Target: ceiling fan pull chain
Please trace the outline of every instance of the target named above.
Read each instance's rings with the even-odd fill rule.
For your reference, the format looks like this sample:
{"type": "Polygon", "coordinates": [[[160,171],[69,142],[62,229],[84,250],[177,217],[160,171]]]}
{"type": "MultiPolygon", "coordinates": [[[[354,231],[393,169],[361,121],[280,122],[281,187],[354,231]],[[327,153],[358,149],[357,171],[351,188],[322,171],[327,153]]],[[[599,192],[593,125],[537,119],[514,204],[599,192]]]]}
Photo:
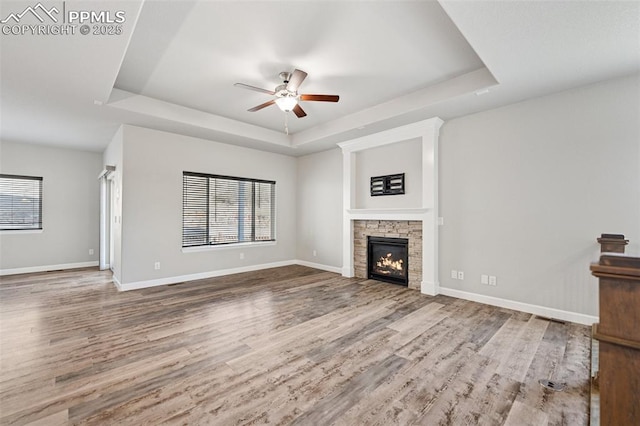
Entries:
{"type": "Polygon", "coordinates": [[[285,132],[288,136],[289,135],[288,122],[288,112],[285,112],[285,132]]]}

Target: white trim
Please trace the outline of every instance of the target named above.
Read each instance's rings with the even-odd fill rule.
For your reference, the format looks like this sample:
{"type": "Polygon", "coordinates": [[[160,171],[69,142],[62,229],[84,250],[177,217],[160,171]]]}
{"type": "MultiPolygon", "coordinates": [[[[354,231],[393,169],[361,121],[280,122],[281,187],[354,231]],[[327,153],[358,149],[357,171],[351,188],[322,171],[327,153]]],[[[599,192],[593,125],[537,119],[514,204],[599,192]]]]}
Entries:
{"type": "Polygon", "coordinates": [[[262,242],[257,241],[257,242],[236,243],[217,245],[209,245],[189,247],[184,247],[180,250],[185,253],[208,251],[223,250],[234,249],[258,247],[273,246],[277,245],[277,241],[266,241],[262,242]]]}
{"type": "Polygon", "coordinates": [[[111,174],[116,171],[116,166],[112,165],[106,165],[103,170],[98,177],[98,180],[100,180],[104,178],[108,178],[110,174],[111,174]]]}
{"type": "Polygon", "coordinates": [[[0,235],[4,236],[5,235],[29,234],[39,234],[43,233],[43,229],[23,230],[10,230],[6,229],[8,230],[0,230],[0,235]]]}
{"type": "Polygon", "coordinates": [[[295,260],[295,264],[312,268],[322,270],[339,274],[342,274],[342,267],[338,267],[310,262],[302,260],[295,260]]]}
{"type": "Polygon", "coordinates": [[[343,152],[355,152],[399,142],[416,138],[431,131],[439,129],[443,122],[438,116],[433,118],[418,122],[390,129],[373,134],[364,136],[337,144],[341,148],[343,152]]]}
{"type": "Polygon", "coordinates": [[[112,274],[112,280],[116,286],[119,291],[124,291],[122,285],[115,275],[116,274],[112,274]]]}
{"type": "Polygon", "coordinates": [[[423,220],[425,213],[430,209],[422,208],[408,208],[404,209],[350,209],[346,211],[351,220],[404,220],[419,221],[423,220]]]}
{"type": "Polygon", "coordinates": [[[109,228],[110,224],[108,193],[108,185],[106,177],[110,171],[105,170],[99,179],[100,191],[100,201],[99,224],[99,266],[100,270],[104,270],[108,269],[107,263],[108,265],[109,240],[107,237],[107,232],[109,228]]]}
{"type": "MultiPolygon", "coordinates": [[[[457,298],[519,311],[556,319],[587,325],[591,325],[599,321],[599,317],[515,301],[443,287],[435,283],[422,281],[421,286],[421,292],[426,294],[435,293],[435,289],[439,289],[439,294],[457,298]]],[[[214,271],[136,282],[122,285],[114,274],[111,279],[119,291],[125,291],[202,279],[285,266],[298,265],[340,274],[346,276],[348,271],[342,268],[297,259],[214,271]]],[[[0,270],[0,276],[90,267],[98,266],[98,261],[84,262],[0,270]]]]}
{"type": "Polygon", "coordinates": [[[439,287],[440,294],[457,298],[486,304],[533,314],[549,318],[567,321],[587,325],[591,325],[599,321],[599,317],[537,305],[484,295],[443,287],[439,287]]]}
{"type": "Polygon", "coordinates": [[[7,269],[0,270],[0,276],[41,272],[70,269],[99,266],[98,261],[91,261],[89,262],[84,262],[63,264],[53,265],[48,265],[28,267],[19,268],[7,269]]]}
{"type": "Polygon", "coordinates": [[[443,123],[439,117],[434,118],[365,136],[338,144],[342,150],[343,156],[343,208],[343,276],[352,278],[354,271],[353,220],[413,220],[422,222],[422,277],[421,292],[431,295],[438,295],[438,170],[437,166],[439,130],[443,123]],[[422,157],[422,204],[420,208],[400,209],[357,209],[355,204],[356,180],[356,152],[417,138],[421,141],[422,157]]]}
{"type": "Polygon", "coordinates": [[[119,291],[125,291],[141,289],[151,287],[171,284],[203,279],[254,271],[284,266],[299,265],[340,274],[343,268],[299,260],[284,261],[226,269],[186,275],[162,278],[153,280],[140,281],[131,283],[121,284],[114,275],[113,281],[119,291]]]}
{"type": "Polygon", "coordinates": [[[246,266],[206,272],[178,276],[168,277],[151,280],[140,281],[116,285],[120,291],[126,291],[158,286],[184,282],[228,275],[285,266],[297,264],[295,260],[285,261],[275,262],[264,264],[246,266]]]}
{"type": "Polygon", "coordinates": [[[422,294],[424,294],[432,296],[436,296],[438,293],[436,289],[439,289],[439,285],[437,282],[427,281],[421,281],[421,285],[420,290],[422,294]]]}

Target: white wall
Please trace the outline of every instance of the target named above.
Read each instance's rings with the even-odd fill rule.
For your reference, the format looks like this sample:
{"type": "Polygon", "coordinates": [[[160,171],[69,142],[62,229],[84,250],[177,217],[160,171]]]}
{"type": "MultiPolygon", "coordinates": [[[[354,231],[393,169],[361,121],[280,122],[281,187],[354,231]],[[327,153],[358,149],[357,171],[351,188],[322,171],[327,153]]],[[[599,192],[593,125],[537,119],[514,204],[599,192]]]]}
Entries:
{"type": "Polygon", "coordinates": [[[97,178],[101,170],[101,154],[97,153],[49,147],[20,143],[0,142],[0,173],[36,176],[43,176],[42,214],[43,226],[42,232],[32,232],[0,231],[0,273],[12,273],[42,270],[67,266],[80,266],[97,264],[99,251],[99,183],[97,178]],[[89,249],[94,249],[94,254],[89,256],[89,249]]]}
{"type": "Polygon", "coordinates": [[[597,258],[599,247],[595,240],[602,233],[623,233],[632,241],[626,252],[640,253],[640,81],[637,76],[602,83],[456,119],[445,123],[441,130],[440,147],[440,215],[444,217],[444,226],[440,227],[440,286],[449,288],[590,315],[597,315],[597,280],[590,275],[589,263],[597,258]],[[497,275],[497,287],[480,284],[480,274],[497,275]],[[450,279],[450,269],[465,271],[464,281],[450,279]]]}
{"type": "MultiPolygon", "coordinates": [[[[589,263],[597,257],[599,248],[595,240],[600,233],[623,233],[632,241],[626,251],[640,255],[640,76],[618,79],[452,120],[442,126],[440,140],[440,212],[445,224],[440,229],[440,285],[445,288],[591,315],[597,315],[596,280],[589,274],[589,263]],[[481,273],[498,276],[496,288],[479,284],[481,273]],[[465,271],[465,281],[449,279],[451,269],[465,271]]],[[[37,234],[0,235],[0,270],[98,261],[99,187],[97,178],[103,163],[115,164],[121,200],[122,232],[119,280],[125,284],[299,259],[335,267],[341,266],[342,188],[341,152],[337,149],[296,158],[125,125],[101,158],[100,154],[1,142],[1,172],[44,176],[44,232],[37,234]],[[277,180],[277,242],[276,246],[220,249],[184,254],[181,249],[182,174],[184,170],[277,180]],[[155,261],[161,262],[161,271],[152,269],[155,261]],[[93,256],[88,255],[88,248],[96,250],[93,256]]],[[[405,170],[412,170],[410,155],[405,170]]]]}
{"type": "Polygon", "coordinates": [[[139,283],[189,275],[295,260],[296,249],[296,158],[148,129],[125,125],[123,129],[123,157],[124,161],[122,199],[122,284],[139,283]],[[276,245],[262,245],[218,248],[195,252],[182,252],[182,171],[188,171],[271,180],[276,181],[276,245]],[[161,270],[154,270],[154,262],[160,262],[161,270]],[[242,252],[244,259],[239,258],[242,252]]]}
{"type": "Polygon", "coordinates": [[[298,183],[297,206],[297,259],[339,269],[342,265],[342,184],[342,153],[339,148],[297,158],[297,179],[298,183]],[[316,255],[312,255],[315,249],[316,255]]]}
{"type": "Polygon", "coordinates": [[[356,200],[355,207],[361,209],[390,208],[422,208],[422,141],[417,138],[412,140],[405,141],[356,152],[356,200]],[[405,194],[373,197],[370,194],[370,177],[405,173],[405,194]]]}

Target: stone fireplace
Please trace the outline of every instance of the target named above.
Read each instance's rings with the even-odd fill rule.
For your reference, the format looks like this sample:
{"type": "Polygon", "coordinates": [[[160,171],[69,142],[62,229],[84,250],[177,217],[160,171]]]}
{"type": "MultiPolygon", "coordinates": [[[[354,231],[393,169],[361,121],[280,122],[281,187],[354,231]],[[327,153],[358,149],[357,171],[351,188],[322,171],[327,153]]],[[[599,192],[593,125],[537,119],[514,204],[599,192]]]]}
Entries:
{"type": "MultiPolygon", "coordinates": [[[[438,217],[438,188],[437,151],[439,130],[443,122],[438,117],[369,135],[338,144],[343,151],[343,174],[344,178],[343,195],[343,276],[369,279],[368,237],[397,238],[407,240],[407,259],[404,265],[408,279],[408,287],[430,295],[439,294],[438,271],[438,226],[441,221],[438,217]],[[369,177],[405,172],[408,180],[406,193],[389,197],[373,197],[369,195],[369,177]],[[403,149],[411,149],[403,154],[398,154],[403,149]]],[[[398,259],[383,259],[388,253],[379,254],[371,261],[389,265],[398,259]]],[[[387,269],[380,275],[393,275],[391,270],[387,269]]]]}
{"type": "MultiPolygon", "coordinates": [[[[371,220],[356,220],[353,227],[354,231],[353,237],[354,243],[354,268],[355,276],[359,278],[371,278],[408,286],[410,288],[420,290],[422,278],[422,223],[417,221],[371,220]],[[405,283],[404,279],[385,279],[385,273],[372,277],[369,268],[374,263],[381,262],[380,257],[385,256],[394,250],[388,250],[381,254],[377,253],[372,260],[370,257],[369,244],[371,238],[398,239],[407,241],[406,250],[407,258],[403,263],[403,270],[408,279],[405,283]]],[[[393,275],[397,278],[398,274],[388,274],[393,275]]]]}

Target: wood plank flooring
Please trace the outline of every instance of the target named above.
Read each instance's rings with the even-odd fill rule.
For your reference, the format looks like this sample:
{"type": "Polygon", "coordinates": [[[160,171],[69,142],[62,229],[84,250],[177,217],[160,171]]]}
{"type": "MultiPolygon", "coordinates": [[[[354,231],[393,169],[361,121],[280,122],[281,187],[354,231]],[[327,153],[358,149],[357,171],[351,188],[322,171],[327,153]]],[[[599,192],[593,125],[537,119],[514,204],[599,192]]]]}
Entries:
{"type": "Polygon", "coordinates": [[[590,329],[581,325],[552,322],[523,313],[442,296],[431,297],[397,286],[368,280],[343,278],[338,275],[299,266],[294,266],[122,293],[116,290],[109,273],[88,269],[0,277],[0,425],[234,425],[238,424],[349,425],[588,425],[590,329]],[[564,392],[552,392],[537,384],[543,377],[568,384],[564,392]]]}

